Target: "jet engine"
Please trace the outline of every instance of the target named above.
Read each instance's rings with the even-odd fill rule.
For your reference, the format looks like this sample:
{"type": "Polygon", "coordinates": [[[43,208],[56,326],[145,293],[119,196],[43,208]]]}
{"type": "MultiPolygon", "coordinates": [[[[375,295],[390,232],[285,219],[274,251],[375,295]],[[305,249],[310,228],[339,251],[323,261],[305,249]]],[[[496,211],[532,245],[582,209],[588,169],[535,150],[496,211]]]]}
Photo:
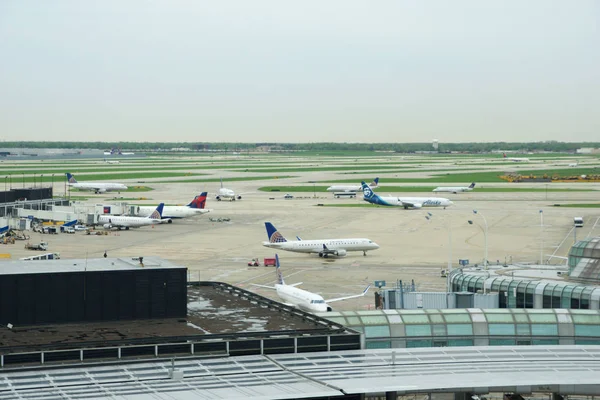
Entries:
{"type": "Polygon", "coordinates": [[[239,194],[237,197],[238,200],[241,200],[242,198],[241,194],[240,196],[239,194]]]}
{"type": "Polygon", "coordinates": [[[108,223],[107,223],[103,225],[103,228],[106,229],[110,229],[112,228],[112,224],[108,223]]]}
{"type": "Polygon", "coordinates": [[[319,255],[319,257],[326,258],[329,256],[343,257],[347,255],[347,251],[343,249],[338,249],[340,250],[329,250],[326,252],[323,251],[318,253],[319,255]]]}
{"type": "Polygon", "coordinates": [[[221,197],[218,195],[217,194],[216,199],[217,201],[221,201],[221,197]]]}
{"type": "Polygon", "coordinates": [[[102,188],[98,189],[95,191],[96,194],[101,193],[105,193],[106,191],[106,189],[102,188]]]}

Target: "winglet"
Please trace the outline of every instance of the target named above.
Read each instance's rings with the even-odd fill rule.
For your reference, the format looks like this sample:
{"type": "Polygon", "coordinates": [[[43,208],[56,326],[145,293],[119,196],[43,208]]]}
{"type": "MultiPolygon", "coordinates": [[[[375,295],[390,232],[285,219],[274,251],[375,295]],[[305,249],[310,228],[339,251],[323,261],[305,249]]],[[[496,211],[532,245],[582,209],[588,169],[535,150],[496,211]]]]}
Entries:
{"type": "Polygon", "coordinates": [[[371,286],[370,284],[364,289],[363,294],[364,295],[366,294],[371,286]]]}

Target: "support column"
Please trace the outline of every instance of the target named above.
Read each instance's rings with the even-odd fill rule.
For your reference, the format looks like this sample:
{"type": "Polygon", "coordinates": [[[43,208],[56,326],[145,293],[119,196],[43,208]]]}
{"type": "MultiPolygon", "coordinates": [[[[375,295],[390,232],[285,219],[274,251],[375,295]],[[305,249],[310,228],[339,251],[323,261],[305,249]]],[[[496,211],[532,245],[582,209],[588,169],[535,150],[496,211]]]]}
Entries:
{"type": "Polygon", "coordinates": [[[396,391],[390,391],[385,393],[385,399],[388,400],[397,400],[397,398],[398,396],[396,391]]]}

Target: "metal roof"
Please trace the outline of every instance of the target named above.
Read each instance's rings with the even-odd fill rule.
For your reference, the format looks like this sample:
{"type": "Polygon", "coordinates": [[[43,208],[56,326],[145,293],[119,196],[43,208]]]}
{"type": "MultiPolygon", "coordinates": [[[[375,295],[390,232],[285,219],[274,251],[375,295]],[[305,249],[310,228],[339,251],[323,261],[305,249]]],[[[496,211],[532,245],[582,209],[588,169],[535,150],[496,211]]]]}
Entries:
{"type": "Polygon", "coordinates": [[[168,360],[142,363],[18,371],[8,371],[0,374],[0,398],[5,399],[70,399],[93,398],[136,399],[147,398],[176,400],[197,399],[271,399],[304,398],[390,391],[402,393],[420,393],[432,391],[486,393],[491,391],[554,392],[565,394],[591,394],[600,392],[600,346],[573,346],[425,348],[347,351],[339,352],[228,357],[207,359],[181,359],[174,362],[175,369],[183,372],[183,379],[169,379],[171,364],[168,360]]]}
{"type": "Polygon", "coordinates": [[[170,262],[159,257],[143,257],[143,266],[140,266],[139,257],[131,257],[127,258],[106,258],[72,259],[36,260],[35,261],[25,260],[3,261],[0,270],[0,274],[4,275],[21,274],[35,274],[52,273],[75,272],[98,271],[112,271],[137,270],[145,268],[184,268],[186,267],[177,266],[170,262]]]}

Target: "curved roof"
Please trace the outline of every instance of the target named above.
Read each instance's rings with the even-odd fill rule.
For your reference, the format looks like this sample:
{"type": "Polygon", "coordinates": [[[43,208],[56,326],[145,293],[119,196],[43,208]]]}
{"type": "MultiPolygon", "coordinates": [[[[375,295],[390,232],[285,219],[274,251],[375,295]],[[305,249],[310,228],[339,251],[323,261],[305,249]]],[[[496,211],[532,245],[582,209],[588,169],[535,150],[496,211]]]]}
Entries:
{"type": "Polygon", "coordinates": [[[0,395],[1,399],[52,398],[73,399],[103,397],[126,399],[138,399],[145,398],[177,400],[198,399],[265,399],[305,398],[391,391],[396,391],[400,394],[438,392],[473,392],[480,393],[514,391],[517,386],[521,392],[553,392],[563,394],[597,394],[600,369],[600,346],[504,346],[499,347],[422,348],[416,349],[388,349],[230,357],[207,359],[181,359],[175,361],[175,367],[181,375],[171,380],[170,373],[171,362],[167,360],[143,363],[13,371],[0,375],[0,395]]]}
{"type": "Polygon", "coordinates": [[[568,260],[569,270],[569,278],[587,281],[600,281],[600,236],[579,241],[572,246],[569,252],[568,260]]]}

